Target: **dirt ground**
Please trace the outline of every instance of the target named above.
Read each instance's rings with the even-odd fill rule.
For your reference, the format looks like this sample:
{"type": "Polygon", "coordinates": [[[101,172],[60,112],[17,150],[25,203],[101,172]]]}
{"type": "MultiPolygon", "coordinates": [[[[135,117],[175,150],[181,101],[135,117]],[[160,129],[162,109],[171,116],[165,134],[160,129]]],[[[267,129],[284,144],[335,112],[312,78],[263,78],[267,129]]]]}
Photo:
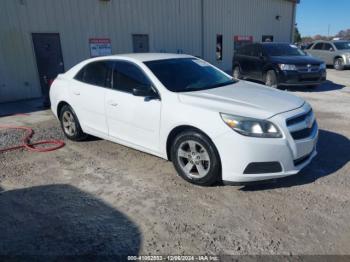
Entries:
{"type": "MultiPolygon", "coordinates": [[[[350,71],[336,72],[329,70],[329,82],[313,90],[296,88],[290,91],[308,100],[312,105],[317,116],[320,128],[319,153],[311,165],[295,176],[279,180],[275,183],[251,186],[219,186],[207,188],[194,186],[182,180],[176,173],[170,162],[106,141],[93,138],[85,142],[76,143],[68,141],[63,149],[50,153],[32,153],[22,150],[0,154],[0,255],[81,255],[96,254],[100,255],[123,254],[181,255],[224,254],[282,254],[286,255],[325,254],[350,254],[350,141],[350,87],[345,87],[350,78],[350,71]]],[[[63,138],[59,125],[49,111],[38,111],[29,116],[16,116],[0,118],[0,124],[17,124],[32,126],[36,133],[34,140],[53,138],[63,138]]],[[[0,146],[14,143],[20,135],[3,131],[0,134],[0,146]]]]}

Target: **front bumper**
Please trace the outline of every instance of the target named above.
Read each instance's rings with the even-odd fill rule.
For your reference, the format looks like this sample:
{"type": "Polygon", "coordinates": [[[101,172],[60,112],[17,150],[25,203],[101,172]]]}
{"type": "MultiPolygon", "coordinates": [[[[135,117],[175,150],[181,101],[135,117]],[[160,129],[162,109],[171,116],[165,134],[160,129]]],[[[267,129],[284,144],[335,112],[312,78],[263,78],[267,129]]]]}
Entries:
{"type": "Polygon", "coordinates": [[[281,71],[280,69],[278,76],[278,81],[279,85],[284,86],[297,86],[314,85],[318,85],[322,83],[327,80],[326,79],[327,75],[326,70],[320,70],[317,72],[309,72],[287,71],[281,71]]]}
{"type": "Polygon", "coordinates": [[[285,121],[290,117],[307,112],[311,109],[306,103],[303,107],[283,114],[278,115],[270,119],[279,126],[283,134],[283,138],[279,139],[270,138],[272,139],[255,138],[242,136],[233,131],[229,130],[223,135],[216,138],[214,142],[218,149],[220,155],[222,167],[222,179],[226,182],[242,183],[247,182],[251,182],[281,178],[299,173],[301,169],[307,166],[317,154],[316,146],[318,138],[318,129],[317,124],[308,137],[303,139],[297,140],[293,139],[287,126],[285,121]],[[253,163],[258,163],[255,167],[262,167],[261,174],[258,169],[250,169],[256,172],[250,172],[248,167],[253,163]],[[269,168],[275,167],[274,171],[269,173],[269,168]],[[278,171],[276,162],[282,168],[278,171]],[[267,165],[263,165],[265,162],[267,165]]]}
{"type": "Polygon", "coordinates": [[[344,67],[350,67],[350,56],[345,55],[341,56],[343,57],[344,65],[344,67]]]}

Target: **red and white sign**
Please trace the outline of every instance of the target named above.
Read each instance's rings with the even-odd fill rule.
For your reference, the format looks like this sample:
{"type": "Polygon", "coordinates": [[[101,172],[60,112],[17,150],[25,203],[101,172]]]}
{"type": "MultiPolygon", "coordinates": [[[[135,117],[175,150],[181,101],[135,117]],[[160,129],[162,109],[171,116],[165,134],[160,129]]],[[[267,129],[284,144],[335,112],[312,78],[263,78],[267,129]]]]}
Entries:
{"type": "Polygon", "coordinates": [[[89,38],[90,52],[91,57],[95,57],[111,55],[112,53],[112,49],[111,40],[106,38],[91,38],[90,40],[89,38]]]}
{"type": "Polygon", "coordinates": [[[253,42],[253,36],[248,36],[236,35],[235,37],[234,35],[234,40],[235,42],[239,42],[246,41],[253,42]]]}
{"type": "Polygon", "coordinates": [[[253,42],[253,36],[237,35],[235,35],[234,38],[234,50],[236,50],[245,45],[253,42]]]}

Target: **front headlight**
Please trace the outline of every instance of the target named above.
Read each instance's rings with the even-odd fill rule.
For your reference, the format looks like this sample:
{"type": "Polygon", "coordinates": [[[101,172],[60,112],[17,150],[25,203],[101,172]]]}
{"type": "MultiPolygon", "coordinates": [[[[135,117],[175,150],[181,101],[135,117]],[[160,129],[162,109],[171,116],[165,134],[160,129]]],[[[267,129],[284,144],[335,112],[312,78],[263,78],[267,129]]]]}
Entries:
{"type": "Polygon", "coordinates": [[[320,65],[320,69],[322,70],[326,69],[326,65],[327,64],[323,63],[321,64],[320,65]]]}
{"type": "Polygon", "coordinates": [[[264,138],[280,138],[283,136],[277,126],[270,122],[266,120],[262,120],[231,115],[220,113],[221,117],[226,124],[235,131],[242,135],[246,136],[264,138]]]}
{"type": "Polygon", "coordinates": [[[297,69],[295,65],[291,64],[280,64],[278,65],[281,70],[284,71],[297,71],[297,69]]]}

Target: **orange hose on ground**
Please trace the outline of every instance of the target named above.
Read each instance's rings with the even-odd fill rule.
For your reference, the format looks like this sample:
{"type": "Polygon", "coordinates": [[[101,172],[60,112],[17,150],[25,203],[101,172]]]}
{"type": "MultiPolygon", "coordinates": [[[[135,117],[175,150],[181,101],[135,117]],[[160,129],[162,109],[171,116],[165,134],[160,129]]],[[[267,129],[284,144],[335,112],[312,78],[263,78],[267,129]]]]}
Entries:
{"type": "Polygon", "coordinates": [[[28,127],[18,126],[1,126],[0,124],[0,129],[25,130],[25,134],[22,139],[22,144],[20,145],[15,146],[2,149],[0,149],[0,153],[1,153],[18,149],[23,148],[27,149],[28,151],[35,152],[48,152],[52,151],[57,150],[65,146],[65,145],[64,141],[60,140],[47,140],[41,141],[34,143],[30,143],[30,140],[34,134],[34,130],[28,127]],[[54,145],[50,147],[35,147],[38,145],[54,145]]]}

